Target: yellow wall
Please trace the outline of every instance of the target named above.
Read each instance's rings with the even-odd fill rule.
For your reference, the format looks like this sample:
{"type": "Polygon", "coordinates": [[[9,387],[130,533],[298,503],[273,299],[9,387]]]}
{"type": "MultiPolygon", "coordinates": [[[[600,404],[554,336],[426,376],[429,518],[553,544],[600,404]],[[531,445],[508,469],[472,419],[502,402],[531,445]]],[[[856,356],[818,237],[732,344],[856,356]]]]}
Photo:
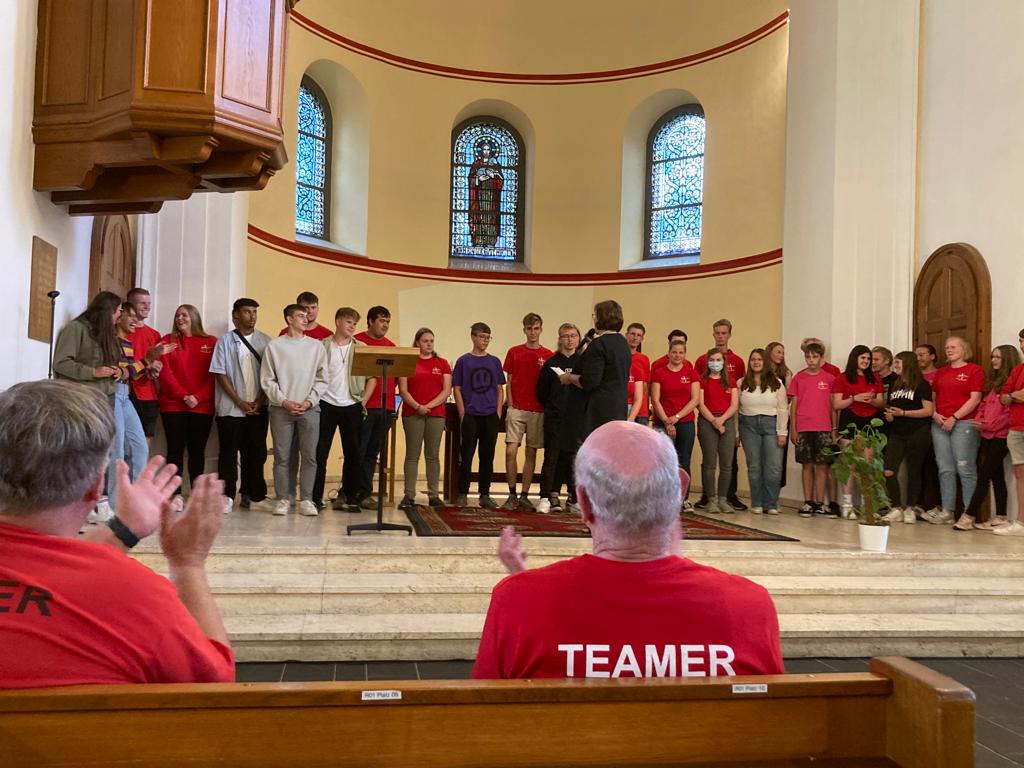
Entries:
{"type": "MultiPolygon", "coordinates": [[[[497,114],[518,127],[527,144],[529,187],[526,238],[527,265],[533,273],[608,273],[636,260],[642,224],[636,198],[644,178],[642,144],[654,119],[692,94],[705,110],[707,126],[702,264],[729,261],[781,248],[782,235],[787,27],[728,55],[669,73],[607,83],[530,85],[473,82],[408,71],[350,52],[315,35],[294,21],[290,22],[284,119],[290,157],[294,157],[297,90],[302,75],[312,66],[334,103],[335,133],[350,127],[337,148],[336,210],[352,204],[334,236],[341,247],[363,242],[367,259],[444,268],[448,265],[449,156],[452,126],[471,114],[497,114]]],[[[373,3],[304,0],[296,11],[340,35],[401,56],[454,67],[505,72],[585,72],[623,68],[681,57],[732,41],[770,21],[787,8],[782,0],[670,0],[633,4],[600,0],[524,1],[489,7],[463,0],[435,3],[401,0],[373,3]]],[[[303,289],[318,292],[328,325],[337,306],[385,304],[393,311],[392,339],[409,345],[416,327],[434,328],[440,353],[452,360],[468,347],[468,324],[482,319],[493,327],[495,354],[522,340],[520,320],[525,311],[538,311],[546,320],[545,344],[554,347],[557,323],[569,320],[587,328],[593,301],[614,297],[623,304],[627,321],[639,320],[648,327],[647,351],[661,354],[665,332],[678,325],[692,334],[691,359],[710,343],[710,322],[724,314],[735,322],[734,348],[742,353],[779,336],[781,267],[774,266],[732,275],[631,286],[635,271],[622,271],[623,284],[544,287],[468,284],[376,274],[298,259],[250,242],[247,272],[248,294],[259,297],[268,318],[303,289]]],[[[250,224],[280,237],[294,239],[294,167],[287,166],[250,203],[250,224]]]]}

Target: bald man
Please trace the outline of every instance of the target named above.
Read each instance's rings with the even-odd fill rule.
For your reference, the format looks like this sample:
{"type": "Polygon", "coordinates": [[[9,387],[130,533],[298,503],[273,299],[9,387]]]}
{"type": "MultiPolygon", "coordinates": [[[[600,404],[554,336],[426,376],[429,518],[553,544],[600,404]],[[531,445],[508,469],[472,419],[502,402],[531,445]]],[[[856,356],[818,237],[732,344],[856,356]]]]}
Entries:
{"type": "Polygon", "coordinates": [[[766,589],[748,580],[679,557],[681,530],[679,510],[688,478],[680,468],[673,445],[663,434],[634,423],[615,420],[592,432],[577,454],[575,465],[578,503],[583,521],[592,534],[593,553],[528,571],[521,538],[509,527],[503,532],[497,556],[511,573],[494,588],[472,677],[480,679],[563,677],[697,677],[783,673],[776,609],[766,589]]]}

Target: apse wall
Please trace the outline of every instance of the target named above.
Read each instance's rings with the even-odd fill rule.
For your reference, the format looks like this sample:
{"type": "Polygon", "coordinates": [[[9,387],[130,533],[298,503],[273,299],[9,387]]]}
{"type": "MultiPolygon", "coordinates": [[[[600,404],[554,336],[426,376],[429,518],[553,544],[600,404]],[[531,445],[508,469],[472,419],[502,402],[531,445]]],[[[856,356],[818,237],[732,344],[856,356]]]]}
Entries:
{"type": "Polygon", "coordinates": [[[393,313],[392,339],[408,346],[418,326],[434,328],[440,354],[453,359],[468,347],[468,326],[478,319],[491,324],[496,355],[522,340],[520,320],[525,311],[538,311],[546,320],[545,343],[554,347],[557,323],[571,320],[587,328],[593,301],[614,297],[623,304],[627,320],[646,323],[649,340],[644,350],[661,355],[667,330],[679,326],[691,333],[691,359],[710,343],[710,323],[724,314],[734,320],[736,349],[745,351],[776,338],[780,330],[781,261],[788,28],[785,2],[733,0],[624,4],[616,2],[525,2],[493,7],[457,0],[439,6],[406,0],[374,4],[306,0],[294,10],[289,27],[284,119],[289,155],[295,157],[297,92],[307,70],[331,99],[335,126],[334,243],[296,239],[294,226],[295,164],[287,165],[250,204],[247,291],[263,303],[264,325],[302,289],[319,293],[324,323],[331,326],[337,306],[389,305],[393,313]],[[495,114],[516,126],[527,144],[528,180],[525,272],[451,270],[448,257],[451,132],[456,123],[474,114],[495,114]],[[707,125],[701,265],[650,269],[640,261],[645,140],[654,119],[691,96],[704,107],[707,125]]]}

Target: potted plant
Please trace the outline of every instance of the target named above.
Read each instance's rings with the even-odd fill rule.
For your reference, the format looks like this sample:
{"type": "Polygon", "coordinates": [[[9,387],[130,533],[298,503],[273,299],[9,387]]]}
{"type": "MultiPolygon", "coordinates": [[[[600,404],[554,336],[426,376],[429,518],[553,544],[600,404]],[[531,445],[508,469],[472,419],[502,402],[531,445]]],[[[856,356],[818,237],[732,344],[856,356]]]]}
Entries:
{"type": "Polygon", "coordinates": [[[860,520],[858,528],[861,549],[871,551],[886,551],[890,523],[881,516],[880,511],[891,506],[885,487],[883,452],[887,442],[886,436],[880,429],[883,425],[882,419],[874,418],[864,427],[850,425],[839,435],[847,440],[846,444],[832,451],[834,469],[839,483],[844,486],[851,478],[855,478],[861,490],[862,504],[856,512],[860,520]]]}

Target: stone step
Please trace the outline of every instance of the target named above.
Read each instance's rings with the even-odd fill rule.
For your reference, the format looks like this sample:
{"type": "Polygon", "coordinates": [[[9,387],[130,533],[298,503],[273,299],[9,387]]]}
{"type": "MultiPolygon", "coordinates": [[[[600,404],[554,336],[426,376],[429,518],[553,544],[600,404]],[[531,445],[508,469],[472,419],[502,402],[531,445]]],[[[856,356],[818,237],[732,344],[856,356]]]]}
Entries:
{"type": "MultiPolygon", "coordinates": [[[[445,614],[388,614],[342,615],[300,614],[230,616],[225,619],[238,661],[318,661],[474,659],[484,614],[445,614]]],[[[902,655],[922,657],[989,656],[1016,657],[1024,656],[1024,614],[966,614],[948,615],[905,613],[896,615],[858,614],[782,614],[780,624],[784,655],[788,657],[902,655]]]]}
{"type": "MultiPolygon", "coordinates": [[[[730,547],[689,547],[686,554],[696,561],[748,577],[767,576],[820,577],[868,573],[879,578],[894,576],[943,578],[982,574],[994,579],[1017,577],[1024,573],[1024,553],[995,552],[980,554],[900,552],[872,553],[846,549],[757,549],[736,551],[734,541],[730,547]]],[[[233,548],[214,551],[207,562],[210,573],[312,573],[501,574],[502,569],[493,553],[494,540],[481,540],[472,547],[455,550],[426,546],[331,548],[233,548]]],[[[539,567],[583,552],[590,542],[583,539],[577,548],[562,546],[546,546],[530,541],[530,567],[539,567]]],[[[161,554],[151,547],[134,554],[139,561],[160,572],[165,572],[166,564],[161,554]]]]}
{"type": "MultiPolygon", "coordinates": [[[[441,614],[485,613],[492,587],[501,578],[501,574],[438,574],[366,573],[344,574],[288,573],[249,574],[212,573],[209,581],[224,615],[267,614],[376,614],[380,613],[441,614]]],[[[847,613],[852,612],[942,614],[1024,613],[1024,577],[1006,580],[956,578],[943,581],[914,577],[828,577],[756,576],[752,578],[770,591],[780,614],[847,613]]]]}

